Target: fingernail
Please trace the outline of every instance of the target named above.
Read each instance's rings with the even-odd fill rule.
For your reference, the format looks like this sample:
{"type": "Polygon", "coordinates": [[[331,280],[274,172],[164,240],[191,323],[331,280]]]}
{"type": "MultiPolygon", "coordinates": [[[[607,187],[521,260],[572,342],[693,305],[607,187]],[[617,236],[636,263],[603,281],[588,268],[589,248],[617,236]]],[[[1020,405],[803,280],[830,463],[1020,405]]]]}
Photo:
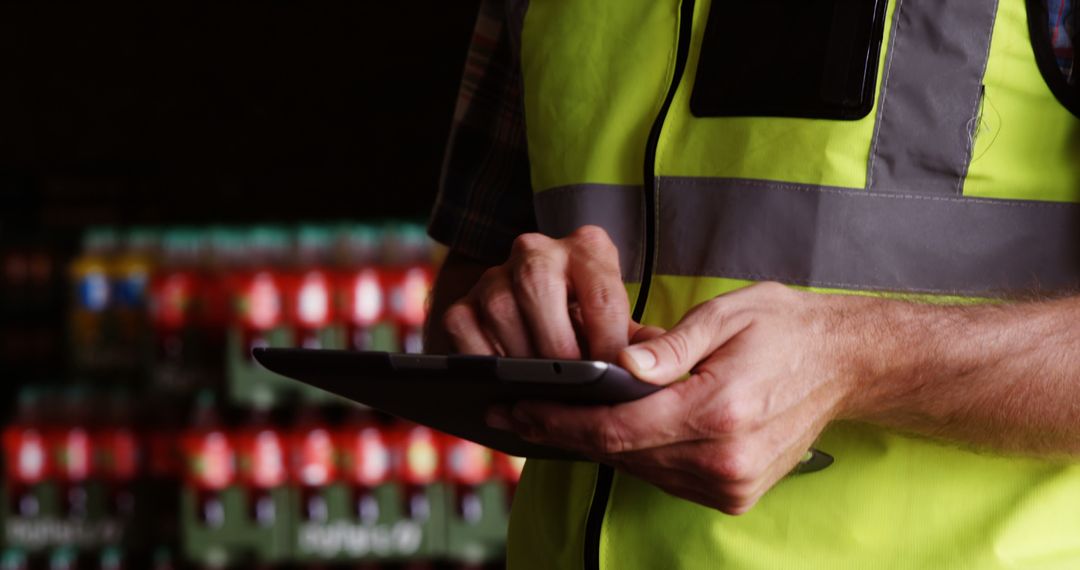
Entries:
{"type": "Polygon", "coordinates": [[[485,420],[488,426],[497,429],[507,431],[512,431],[513,427],[510,418],[505,409],[499,408],[493,408],[488,411],[485,420]]]}
{"type": "Polygon", "coordinates": [[[649,350],[635,347],[628,347],[624,351],[640,372],[653,368],[656,364],[656,359],[653,353],[649,350]]]}

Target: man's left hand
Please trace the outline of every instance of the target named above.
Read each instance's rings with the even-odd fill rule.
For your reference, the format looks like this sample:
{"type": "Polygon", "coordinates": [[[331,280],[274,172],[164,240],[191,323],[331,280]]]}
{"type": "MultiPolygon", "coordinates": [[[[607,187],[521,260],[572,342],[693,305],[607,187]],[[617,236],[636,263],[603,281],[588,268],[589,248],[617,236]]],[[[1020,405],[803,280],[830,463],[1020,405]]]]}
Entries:
{"type": "Polygon", "coordinates": [[[514,431],[528,441],[568,449],[647,481],[673,495],[733,514],[746,513],[771,487],[795,467],[830,420],[851,416],[858,373],[846,345],[854,335],[843,333],[850,304],[873,301],[800,292],[775,283],[762,283],[701,303],[670,330],[622,350],[618,363],[643,381],[671,386],[642,400],[615,406],[580,407],[538,402],[521,402],[511,409],[497,408],[488,413],[491,426],[514,431]]]}

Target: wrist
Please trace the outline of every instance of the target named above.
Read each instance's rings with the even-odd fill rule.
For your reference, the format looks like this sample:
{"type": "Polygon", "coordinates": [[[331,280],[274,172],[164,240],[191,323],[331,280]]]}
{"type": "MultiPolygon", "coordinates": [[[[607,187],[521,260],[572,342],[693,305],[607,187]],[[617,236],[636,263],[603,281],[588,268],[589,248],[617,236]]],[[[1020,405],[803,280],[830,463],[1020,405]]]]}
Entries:
{"type": "Polygon", "coordinates": [[[913,404],[933,381],[939,370],[943,331],[952,327],[955,316],[947,314],[956,308],[866,297],[843,297],[834,310],[834,330],[828,335],[830,346],[827,353],[833,356],[843,390],[835,418],[880,423],[889,418],[913,409],[913,404]]]}

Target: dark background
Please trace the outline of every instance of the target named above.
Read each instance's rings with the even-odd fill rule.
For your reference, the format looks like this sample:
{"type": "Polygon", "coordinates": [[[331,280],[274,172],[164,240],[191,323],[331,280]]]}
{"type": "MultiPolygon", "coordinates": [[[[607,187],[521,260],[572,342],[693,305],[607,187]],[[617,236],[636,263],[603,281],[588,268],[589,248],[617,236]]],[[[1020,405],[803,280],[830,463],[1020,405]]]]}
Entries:
{"type": "Polygon", "coordinates": [[[355,2],[326,4],[309,2],[130,4],[61,5],[48,2],[0,2],[0,240],[62,240],[90,224],[153,224],[394,218],[423,218],[433,200],[459,79],[479,0],[422,0],[418,2],[355,2]]]}
{"type": "Polygon", "coordinates": [[[362,221],[402,218],[423,221],[434,198],[458,87],[479,0],[420,0],[416,2],[258,2],[108,3],[0,2],[0,260],[0,399],[10,405],[17,382],[67,377],[65,333],[71,296],[66,270],[88,226],[145,226],[362,221]],[[46,256],[50,272],[39,285],[7,286],[12,256],[46,256]]]}

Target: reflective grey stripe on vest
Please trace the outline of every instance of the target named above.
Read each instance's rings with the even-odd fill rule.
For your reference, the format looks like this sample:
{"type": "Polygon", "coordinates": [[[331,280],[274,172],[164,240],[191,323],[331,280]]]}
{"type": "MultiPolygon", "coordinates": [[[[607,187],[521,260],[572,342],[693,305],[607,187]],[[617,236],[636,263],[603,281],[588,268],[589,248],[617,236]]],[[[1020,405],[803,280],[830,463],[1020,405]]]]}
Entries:
{"type": "Polygon", "coordinates": [[[617,246],[620,254],[620,266],[624,282],[640,282],[643,262],[643,227],[644,211],[643,198],[640,186],[585,184],[556,188],[534,195],[534,203],[538,226],[543,233],[556,238],[564,237],[583,225],[596,225],[604,228],[617,246]]]}
{"type": "MultiPolygon", "coordinates": [[[[773,281],[818,287],[967,295],[991,295],[1036,289],[1047,291],[1074,288],[1080,281],[1080,206],[1073,204],[886,193],[748,180],[667,177],[659,179],[658,246],[656,274],[704,276],[773,281]]],[[[590,222],[605,227],[619,246],[625,274],[631,281],[639,280],[641,206],[640,187],[581,185],[540,192],[535,197],[540,228],[555,235],[564,235],[579,225],[590,222]]]]}
{"type": "Polygon", "coordinates": [[[882,79],[877,118],[868,167],[867,188],[873,191],[960,195],[970,159],[990,44],[997,8],[997,0],[896,0],[889,47],[882,79]]]}

